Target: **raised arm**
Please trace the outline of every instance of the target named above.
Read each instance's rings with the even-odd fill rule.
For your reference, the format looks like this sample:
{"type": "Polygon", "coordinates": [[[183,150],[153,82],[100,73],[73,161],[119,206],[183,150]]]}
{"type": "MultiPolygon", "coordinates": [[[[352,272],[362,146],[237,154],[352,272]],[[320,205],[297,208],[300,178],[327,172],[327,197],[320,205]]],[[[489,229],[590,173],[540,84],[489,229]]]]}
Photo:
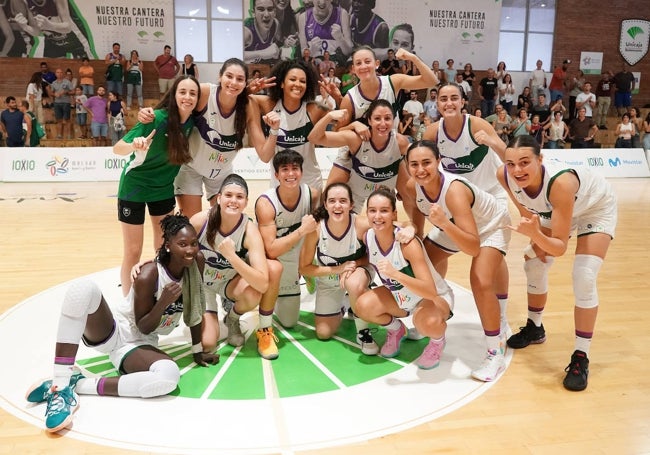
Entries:
{"type": "Polygon", "coordinates": [[[392,82],[396,93],[400,90],[415,90],[433,87],[438,85],[439,81],[431,68],[426,64],[416,55],[401,48],[395,53],[395,58],[399,60],[406,60],[412,62],[419,72],[419,75],[411,76],[403,74],[396,74],[389,76],[392,82]]]}
{"type": "Polygon", "coordinates": [[[327,130],[327,126],[334,121],[338,121],[348,115],[345,110],[328,111],[314,126],[307,139],[314,144],[330,147],[341,147],[346,145],[350,146],[350,150],[357,150],[361,143],[360,139],[354,131],[346,130],[333,132],[327,130]]]}

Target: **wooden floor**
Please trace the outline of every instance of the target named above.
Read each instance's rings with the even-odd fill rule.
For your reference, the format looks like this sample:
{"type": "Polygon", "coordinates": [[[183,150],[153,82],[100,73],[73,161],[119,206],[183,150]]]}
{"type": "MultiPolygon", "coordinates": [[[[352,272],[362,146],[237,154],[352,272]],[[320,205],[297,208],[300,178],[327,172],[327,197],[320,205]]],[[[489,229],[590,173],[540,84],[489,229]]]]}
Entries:
{"type": "MultiPolygon", "coordinates": [[[[616,239],[603,266],[599,279],[600,313],[591,353],[591,371],[588,390],[578,393],[565,392],[561,383],[573,346],[573,303],[571,279],[572,255],[556,260],[550,277],[551,293],[544,321],[548,342],[516,352],[511,365],[502,379],[491,389],[474,401],[444,417],[407,431],[347,447],[315,451],[309,454],[426,454],[430,453],[567,454],[650,454],[650,305],[648,227],[650,223],[650,179],[620,179],[611,181],[619,196],[619,222],[616,239]]],[[[2,262],[0,266],[0,314],[24,299],[52,286],[79,276],[117,266],[121,259],[121,237],[116,215],[116,183],[22,184],[0,183],[2,262]]],[[[45,434],[41,429],[25,423],[0,410],[0,454],[120,454],[129,452],[45,434]]],[[[511,277],[509,319],[514,331],[526,318],[525,283],[521,265],[521,252],[526,240],[515,234],[508,259],[511,277]]],[[[468,258],[458,255],[451,260],[448,278],[467,287],[468,258]]],[[[382,412],[381,401],[391,397],[377,397],[377,401],[362,409],[342,409],[341,412],[355,412],[361,420],[365,413],[382,412]]],[[[267,185],[254,183],[253,194],[259,194],[267,185]]],[[[257,423],[252,416],[249,423],[253,437],[257,423]]],[[[2,374],[11,374],[11,365],[3,365],[2,374]]],[[[20,339],[15,345],[4,349],[20,349],[20,339]]],[[[217,430],[218,420],[227,416],[213,416],[217,430]]],[[[26,336],[38,336],[25,327],[26,336]]],[[[147,245],[152,245],[148,231],[147,245]]]]}

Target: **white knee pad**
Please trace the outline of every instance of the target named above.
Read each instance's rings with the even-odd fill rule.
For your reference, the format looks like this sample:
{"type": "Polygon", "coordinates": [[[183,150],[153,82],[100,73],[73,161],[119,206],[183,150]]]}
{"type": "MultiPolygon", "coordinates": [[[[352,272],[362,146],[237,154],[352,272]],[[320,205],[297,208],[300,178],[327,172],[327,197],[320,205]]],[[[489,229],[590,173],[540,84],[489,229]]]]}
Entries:
{"type": "Polygon", "coordinates": [[[573,287],[576,307],[588,309],[597,307],[599,303],[596,284],[598,274],[603,262],[602,258],[592,255],[576,254],[573,268],[573,287]]]}
{"type": "Polygon", "coordinates": [[[283,296],[278,298],[275,307],[274,312],[282,326],[288,328],[294,327],[298,323],[300,308],[300,296],[283,296]]]}
{"type": "Polygon", "coordinates": [[[527,291],[528,293],[537,295],[546,294],[548,290],[548,271],[555,260],[553,257],[547,256],[545,264],[538,257],[525,261],[524,265],[524,269],[527,279],[527,291]]]}
{"type": "Polygon", "coordinates": [[[73,318],[79,318],[96,312],[101,302],[102,294],[96,283],[88,279],[84,279],[73,282],[65,295],[61,310],[63,315],[73,318]]]}
{"type": "Polygon", "coordinates": [[[174,361],[167,359],[163,359],[155,362],[150,366],[149,370],[153,375],[152,380],[142,384],[139,389],[139,393],[142,398],[148,398],[165,395],[175,390],[180,378],[180,372],[178,366],[174,361]]]}

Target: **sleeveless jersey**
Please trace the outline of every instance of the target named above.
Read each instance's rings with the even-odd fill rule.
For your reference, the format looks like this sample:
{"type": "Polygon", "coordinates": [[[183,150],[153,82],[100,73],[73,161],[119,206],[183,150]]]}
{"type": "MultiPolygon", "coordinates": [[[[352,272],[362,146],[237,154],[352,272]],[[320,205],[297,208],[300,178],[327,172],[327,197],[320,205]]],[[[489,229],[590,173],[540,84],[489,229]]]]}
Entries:
{"type": "Polygon", "coordinates": [[[399,168],[402,158],[396,136],[393,132],[390,136],[389,140],[383,149],[376,149],[370,141],[363,141],[360,148],[355,154],[351,154],[352,169],[350,172],[350,178],[348,183],[352,190],[354,202],[358,212],[363,207],[369,195],[382,184],[394,190],[396,185],[399,168]]]}
{"type": "MultiPolygon", "coordinates": [[[[124,168],[120,178],[118,193],[118,197],[123,200],[135,202],[149,202],[165,200],[174,197],[173,181],[177,174],[180,166],[169,163],[167,136],[166,137],[168,114],[166,110],[154,110],[155,120],[149,124],[137,123],[123,138],[125,142],[131,143],[134,138],[142,136],[146,137],[156,128],[156,133],[147,152],[135,151],[130,155],[129,162],[124,168]]],[[[194,123],[191,116],[186,123],[182,125],[183,134],[188,136],[193,128],[194,123]]]]}
{"type": "MultiPolygon", "coordinates": [[[[307,103],[302,103],[298,110],[291,112],[286,109],[280,99],[272,109],[280,115],[280,122],[279,131],[276,144],[276,151],[284,149],[292,149],[299,153],[304,159],[302,183],[317,189],[322,189],[322,175],[315,154],[315,146],[306,139],[313,128],[313,124],[309,116],[307,109],[307,103]]],[[[278,182],[275,178],[273,168],[271,171],[271,186],[277,186],[278,182]]]]}
{"type": "MultiPolygon", "coordinates": [[[[266,190],[260,197],[268,200],[275,209],[276,238],[281,238],[290,234],[299,228],[301,224],[303,216],[312,212],[311,201],[311,192],[309,186],[305,184],[301,184],[300,189],[300,196],[298,201],[294,207],[287,207],[280,200],[277,187],[266,190]]],[[[303,241],[301,239],[298,243],[278,258],[284,267],[281,277],[279,297],[293,295],[300,295],[298,266],[300,252],[303,241]]]]}
{"type": "Polygon", "coordinates": [[[321,57],[325,50],[331,54],[335,54],[339,46],[338,41],[332,36],[331,29],[332,25],[336,24],[341,25],[341,9],[337,6],[333,6],[330,15],[324,23],[319,23],[314,16],[313,7],[306,10],[305,15],[305,33],[307,41],[307,47],[311,48],[309,44],[315,37],[319,37],[321,40],[321,51],[318,55],[314,55],[314,57],[321,57]]]}
{"type": "Polygon", "coordinates": [[[444,170],[453,174],[459,174],[483,190],[493,194],[501,189],[496,179],[496,172],[501,163],[498,155],[487,146],[478,144],[471,134],[470,114],[465,114],[460,135],[456,138],[449,137],[446,132],[443,117],[439,122],[437,142],[441,157],[441,165],[444,170]]]}
{"type": "MultiPolygon", "coordinates": [[[[49,30],[41,30],[44,37],[44,42],[43,57],[50,57],[54,58],[59,57],[80,59],[91,54],[87,39],[81,32],[82,25],[79,24],[80,21],[74,9],[70,8],[70,18],[74,23],[73,28],[79,28],[79,35],[73,31],[62,33],[49,30]]],[[[59,18],[58,8],[55,1],[49,1],[25,0],[27,7],[34,17],[40,15],[49,18],[59,18]]]]}
{"type": "MultiPolygon", "coordinates": [[[[432,204],[437,204],[443,209],[446,216],[453,222],[453,217],[446,204],[446,198],[450,185],[455,181],[461,182],[465,185],[472,191],[474,198],[471,208],[472,215],[475,221],[479,236],[481,240],[498,229],[504,228],[510,221],[507,208],[498,202],[494,196],[482,190],[464,178],[441,171],[441,177],[442,185],[439,195],[434,199],[427,193],[423,187],[417,184],[415,185],[416,193],[416,204],[421,213],[428,217],[432,204]]],[[[434,225],[433,230],[439,230],[434,225]]],[[[455,251],[459,251],[456,246],[455,251]]]]}
{"type": "MultiPolygon", "coordinates": [[[[335,266],[364,257],[366,253],[366,246],[358,239],[355,226],[356,214],[350,213],[349,227],[341,237],[337,237],[330,232],[327,225],[327,220],[321,220],[319,224],[320,229],[316,252],[316,260],[320,266],[335,266]]],[[[339,288],[339,274],[332,274],[327,276],[317,277],[319,290],[321,286],[339,288]]]]}
{"type": "Polygon", "coordinates": [[[604,178],[593,173],[586,169],[558,168],[551,168],[546,165],[542,165],[542,184],[536,195],[529,195],[512,180],[504,167],[504,177],[508,187],[518,202],[531,212],[539,215],[541,226],[551,228],[551,218],[553,207],[549,200],[551,188],[556,178],[567,172],[575,174],[579,181],[579,188],[575,196],[572,218],[574,220],[578,218],[603,200],[612,196],[612,190],[609,184],[604,178]]]}
{"type": "Polygon", "coordinates": [[[235,277],[238,273],[227,259],[215,250],[218,245],[227,237],[230,237],[234,243],[236,254],[243,259],[246,259],[247,251],[243,245],[247,223],[251,220],[245,215],[241,215],[240,221],[231,232],[227,233],[217,232],[214,242],[214,247],[208,243],[206,234],[207,228],[207,221],[201,229],[199,236],[199,247],[205,257],[205,263],[203,275],[204,286],[217,290],[225,289],[226,284],[235,277]]]}
{"type": "Polygon", "coordinates": [[[268,37],[264,40],[259,33],[255,24],[255,18],[249,18],[244,21],[244,26],[250,30],[252,37],[251,43],[243,50],[247,51],[251,51],[262,50],[268,48],[273,42],[277,32],[278,26],[278,20],[274,18],[268,37]]]}
{"type": "Polygon", "coordinates": [[[190,150],[194,159],[187,165],[203,176],[212,179],[217,178],[220,174],[227,175],[232,173],[234,159],[237,153],[237,141],[235,125],[235,111],[226,116],[222,112],[218,102],[219,86],[211,83],[207,106],[201,112],[194,116],[196,128],[189,140],[190,150]]]}
{"type": "MultiPolygon", "coordinates": [[[[374,231],[371,228],[366,234],[366,243],[368,251],[369,262],[374,267],[384,286],[391,292],[399,307],[409,311],[413,310],[423,298],[399,282],[381,275],[377,269],[377,265],[379,261],[387,258],[395,269],[411,277],[415,277],[411,265],[403,256],[400,242],[394,241],[388,251],[383,251],[377,242],[374,231]]],[[[437,291],[439,295],[451,294],[450,288],[433,267],[420,240],[416,236],[412,241],[417,241],[422,249],[427,266],[433,278],[437,291]]],[[[447,302],[452,306],[452,301],[447,302]]],[[[399,229],[395,227],[395,232],[399,229]]]]}
{"type": "Polygon", "coordinates": [[[359,83],[347,91],[346,96],[349,97],[352,107],[352,118],[355,120],[361,118],[367,110],[371,102],[377,99],[383,99],[389,102],[393,107],[393,112],[395,116],[395,120],[394,129],[396,129],[399,122],[398,113],[398,107],[396,103],[396,95],[391,81],[389,76],[379,76],[379,81],[380,87],[379,92],[375,98],[373,94],[364,94],[361,90],[359,83]]]}
{"type": "Polygon", "coordinates": [[[350,16],[350,20],[352,37],[355,46],[367,45],[371,47],[375,47],[375,40],[378,28],[381,24],[386,22],[381,17],[373,13],[371,20],[367,24],[364,28],[360,28],[359,24],[359,20],[356,14],[352,13],[350,16]]]}
{"type": "MultiPolygon", "coordinates": [[[[149,342],[152,346],[157,346],[158,335],[166,335],[179,325],[183,310],[182,293],[177,300],[169,305],[164,311],[158,324],[155,330],[149,334],[145,334],[141,333],[137,326],[133,309],[134,303],[134,291],[132,287],[128,295],[118,308],[116,316],[117,321],[123,321],[120,325],[125,341],[142,340],[149,342]]],[[[178,282],[182,287],[182,278],[178,280],[171,276],[164,265],[156,262],[158,273],[158,277],[156,290],[154,297],[156,301],[159,299],[166,285],[173,282],[178,282]]]]}

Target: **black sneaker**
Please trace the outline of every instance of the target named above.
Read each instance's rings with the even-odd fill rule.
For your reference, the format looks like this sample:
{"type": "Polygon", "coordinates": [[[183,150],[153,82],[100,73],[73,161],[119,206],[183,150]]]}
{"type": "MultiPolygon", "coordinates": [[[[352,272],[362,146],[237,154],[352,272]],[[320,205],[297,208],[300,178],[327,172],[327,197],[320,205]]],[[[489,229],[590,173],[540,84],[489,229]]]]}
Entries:
{"type": "Polygon", "coordinates": [[[535,326],[532,320],[528,319],[525,327],[520,327],[519,333],[513,335],[506,341],[509,348],[518,349],[526,347],[530,344],[538,344],[542,343],[546,340],[544,327],[543,324],[539,327],[535,326]]]}
{"type": "Polygon", "coordinates": [[[581,391],[587,388],[589,368],[588,370],[589,361],[585,352],[577,350],[572,354],[570,364],[564,369],[567,373],[563,383],[565,388],[572,391],[581,391]]]}

